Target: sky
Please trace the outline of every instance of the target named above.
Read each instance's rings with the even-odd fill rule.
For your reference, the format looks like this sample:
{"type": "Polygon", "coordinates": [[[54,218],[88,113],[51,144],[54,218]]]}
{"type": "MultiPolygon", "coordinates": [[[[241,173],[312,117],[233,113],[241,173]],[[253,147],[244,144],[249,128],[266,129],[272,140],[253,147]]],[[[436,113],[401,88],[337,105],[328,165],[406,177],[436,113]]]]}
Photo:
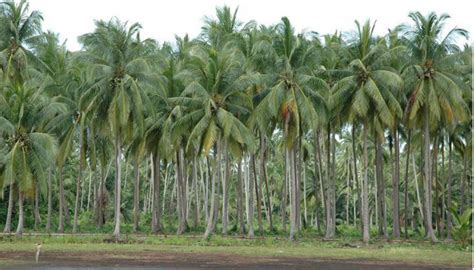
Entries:
{"type": "MultiPolygon", "coordinates": [[[[471,8],[468,0],[394,0],[390,1],[376,0],[343,1],[339,0],[322,1],[310,0],[203,0],[127,0],[30,0],[30,8],[41,11],[44,18],[43,28],[60,34],[61,39],[66,41],[67,47],[71,50],[77,50],[81,48],[76,37],[94,30],[94,20],[102,19],[107,20],[115,16],[122,20],[130,23],[139,22],[142,26],[141,37],[157,39],[160,43],[167,41],[173,41],[175,34],[181,36],[188,34],[192,37],[196,37],[199,33],[205,16],[214,16],[216,7],[227,5],[233,8],[239,7],[238,19],[244,22],[255,20],[260,24],[271,25],[279,22],[282,16],[287,16],[297,31],[315,31],[321,34],[333,33],[337,30],[350,31],[355,29],[354,20],[365,21],[366,19],[377,20],[375,31],[376,35],[385,35],[388,29],[402,23],[409,23],[408,12],[413,11],[419,11],[423,14],[433,11],[439,13],[448,13],[451,17],[446,24],[447,28],[461,27],[474,34],[474,21],[471,8]]],[[[465,40],[458,40],[458,44],[464,44],[465,40]]],[[[469,43],[474,39],[470,38],[469,43]]]]}

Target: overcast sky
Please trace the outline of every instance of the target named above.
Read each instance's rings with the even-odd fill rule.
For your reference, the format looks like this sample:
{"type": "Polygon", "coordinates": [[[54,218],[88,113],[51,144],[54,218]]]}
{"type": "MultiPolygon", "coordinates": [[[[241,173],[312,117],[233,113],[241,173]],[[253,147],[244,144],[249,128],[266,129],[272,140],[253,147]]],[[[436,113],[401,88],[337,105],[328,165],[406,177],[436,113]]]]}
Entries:
{"type": "MultiPolygon", "coordinates": [[[[238,18],[241,21],[255,20],[259,23],[269,25],[279,22],[281,16],[287,16],[298,32],[303,31],[315,31],[321,34],[332,33],[336,30],[350,31],[354,29],[354,20],[364,21],[366,19],[377,20],[376,33],[380,35],[386,34],[388,28],[392,28],[398,24],[411,22],[407,16],[410,11],[419,11],[425,14],[431,11],[439,13],[448,13],[452,18],[447,22],[448,27],[459,26],[474,34],[474,21],[469,0],[393,0],[389,1],[373,0],[345,1],[333,0],[321,2],[314,0],[260,0],[167,0],[163,1],[155,0],[30,0],[30,9],[40,10],[44,17],[44,28],[59,33],[62,39],[66,39],[68,48],[72,50],[81,49],[76,39],[80,35],[94,30],[94,20],[101,19],[107,20],[115,16],[125,21],[142,23],[143,28],[140,35],[145,38],[154,38],[160,42],[167,41],[173,41],[175,34],[182,36],[187,33],[192,37],[198,36],[205,15],[214,16],[216,6],[228,5],[232,8],[239,7],[238,18]]],[[[460,40],[460,44],[466,43],[460,40]]]]}

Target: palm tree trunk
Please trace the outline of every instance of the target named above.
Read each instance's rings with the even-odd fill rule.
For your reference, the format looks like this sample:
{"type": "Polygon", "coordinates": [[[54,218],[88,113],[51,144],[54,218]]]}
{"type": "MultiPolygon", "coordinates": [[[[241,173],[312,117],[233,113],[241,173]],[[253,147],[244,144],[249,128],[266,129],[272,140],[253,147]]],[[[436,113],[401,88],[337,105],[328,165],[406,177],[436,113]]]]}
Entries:
{"type": "Polygon", "coordinates": [[[251,155],[251,160],[253,173],[253,177],[255,190],[256,198],[257,213],[258,221],[258,228],[260,235],[263,235],[262,213],[261,204],[261,178],[259,182],[257,179],[257,167],[254,154],[251,155]]]}
{"type": "Polygon", "coordinates": [[[350,222],[349,204],[350,204],[351,185],[350,181],[351,171],[351,166],[350,157],[347,161],[348,170],[346,180],[346,202],[345,209],[346,221],[346,225],[349,226],[350,222]]]}
{"type": "Polygon", "coordinates": [[[447,217],[447,239],[452,239],[451,231],[452,231],[451,209],[452,185],[452,144],[451,135],[449,138],[449,149],[448,172],[448,186],[447,201],[447,205],[446,207],[448,212],[447,217]]]}
{"type": "Polygon", "coordinates": [[[298,139],[297,148],[296,146],[294,150],[295,152],[295,160],[294,158],[295,166],[295,193],[294,191],[295,196],[295,200],[296,224],[296,232],[299,232],[301,229],[301,206],[300,208],[301,196],[300,191],[302,172],[302,164],[301,145],[301,141],[299,137],[298,139]]]}
{"type": "Polygon", "coordinates": [[[407,143],[407,151],[405,172],[404,187],[404,205],[405,209],[404,220],[404,234],[406,240],[408,237],[408,217],[409,213],[408,200],[408,182],[409,164],[411,145],[411,130],[408,130],[407,143]]]}
{"type": "Polygon", "coordinates": [[[332,226],[333,238],[335,237],[336,231],[336,183],[337,179],[336,172],[336,165],[337,167],[336,160],[336,131],[334,130],[335,131],[331,133],[332,145],[332,162],[331,166],[332,170],[331,172],[332,176],[330,177],[334,180],[329,182],[331,190],[331,208],[332,226]]]}
{"type": "Polygon", "coordinates": [[[363,139],[363,146],[364,172],[364,176],[362,186],[362,212],[363,234],[363,242],[367,244],[370,240],[369,227],[370,226],[369,221],[369,217],[368,194],[368,168],[369,170],[368,161],[368,148],[367,144],[368,130],[368,124],[366,119],[364,124],[363,139]]]}
{"type": "Polygon", "coordinates": [[[134,187],[133,208],[133,232],[137,232],[139,230],[140,210],[139,202],[140,186],[140,178],[139,163],[139,159],[137,156],[134,161],[134,170],[135,176],[134,187]]]}
{"type": "Polygon", "coordinates": [[[153,195],[152,206],[152,233],[156,234],[162,230],[161,219],[161,214],[160,202],[161,204],[160,195],[161,176],[160,169],[160,157],[159,152],[157,149],[153,156],[153,172],[154,170],[153,179],[153,192],[152,197],[153,195]]]}
{"type": "Polygon", "coordinates": [[[306,192],[307,188],[306,183],[306,175],[305,162],[303,161],[303,170],[302,174],[303,182],[303,205],[304,211],[303,215],[304,219],[304,226],[305,228],[308,224],[308,218],[307,207],[306,192]]]}
{"type": "MultiPolygon", "coordinates": [[[[354,182],[356,186],[357,194],[357,206],[360,212],[362,208],[361,205],[361,194],[359,186],[358,174],[357,165],[357,161],[356,142],[356,126],[353,122],[351,131],[352,141],[352,151],[353,157],[354,177],[354,182]]],[[[357,217],[358,216],[354,216],[354,223],[356,223],[357,217]]],[[[360,226],[362,232],[362,225],[361,227],[360,226]]],[[[354,207],[356,208],[356,204],[354,207]]]]}
{"type": "MultiPolygon", "coordinates": [[[[187,203],[186,198],[186,181],[187,183],[185,172],[185,168],[184,151],[181,146],[178,151],[177,161],[178,163],[177,169],[178,169],[177,187],[178,209],[178,220],[179,224],[178,225],[177,234],[181,234],[185,232],[187,227],[186,212],[187,203]]],[[[159,172],[154,172],[157,173],[159,172]]]]}
{"type": "Polygon", "coordinates": [[[392,157],[392,165],[393,163],[392,170],[392,178],[393,182],[392,187],[392,191],[393,213],[393,237],[397,239],[400,238],[400,226],[399,222],[400,218],[399,211],[399,193],[400,171],[400,166],[399,161],[400,163],[399,144],[399,137],[396,123],[393,131],[394,143],[394,157],[392,157]]]}
{"type": "Polygon", "coordinates": [[[116,170],[115,175],[115,201],[114,208],[115,206],[114,223],[114,230],[113,235],[117,241],[120,237],[121,212],[121,161],[122,151],[121,146],[122,148],[121,141],[119,135],[116,135],[115,144],[115,166],[116,170]]]}
{"type": "MultiPolygon", "coordinates": [[[[320,195],[321,209],[321,215],[323,215],[323,211],[325,210],[325,196],[324,185],[325,187],[324,179],[322,175],[322,171],[323,165],[321,149],[320,140],[320,135],[319,130],[316,134],[315,143],[317,152],[318,162],[318,166],[319,186],[320,195]]],[[[319,232],[319,227],[322,219],[324,218],[321,217],[318,221],[318,230],[319,232]]]]}
{"type": "Polygon", "coordinates": [[[24,225],[24,197],[23,192],[19,191],[19,215],[17,227],[16,234],[18,236],[22,236],[24,225]]]}
{"type": "Polygon", "coordinates": [[[288,150],[285,149],[285,153],[284,158],[285,158],[284,163],[284,169],[285,175],[283,183],[282,191],[281,208],[282,229],[285,233],[287,229],[286,223],[287,223],[286,219],[287,219],[286,211],[287,205],[288,191],[289,171],[288,166],[289,168],[289,155],[288,150]]]}
{"type": "Polygon", "coordinates": [[[106,168],[104,168],[104,164],[100,164],[100,178],[98,194],[97,211],[97,228],[101,228],[104,223],[104,207],[105,201],[104,203],[105,196],[104,192],[106,168]]]}
{"type": "Polygon", "coordinates": [[[247,188],[247,200],[248,198],[247,207],[248,205],[247,212],[247,220],[249,229],[248,234],[249,239],[254,237],[254,228],[253,224],[254,218],[254,201],[253,192],[254,186],[253,188],[254,181],[252,181],[254,169],[253,171],[253,164],[248,157],[247,162],[247,182],[246,180],[247,188]]]}
{"type": "MultiPolygon", "coordinates": [[[[377,156],[376,161],[378,164],[379,173],[378,171],[378,183],[377,187],[379,188],[378,194],[380,203],[379,204],[379,210],[380,220],[379,220],[381,228],[378,229],[386,239],[388,239],[387,220],[387,204],[385,200],[385,180],[383,172],[383,148],[380,139],[376,137],[376,142],[377,156]]],[[[394,219],[398,219],[398,216],[393,216],[394,219]]]]}
{"type": "Polygon", "coordinates": [[[424,196],[426,216],[425,217],[427,228],[427,235],[429,239],[433,242],[438,241],[434,233],[432,223],[432,214],[430,185],[431,183],[431,170],[430,165],[431,167],[430,135],[429,124],[429,112],[427,108],[425,108],[424,117],[424,161],[424,190],[425,196],[424,196]]]}
{"type": "Polygon", "coordinates": [[[412,159],[412,164],[414,176],[416,193],[417,197],[418,206],[422,220],[422,224],[424,224],[424,213],[422,205],[421,199],[418,182],[417,176],[415,158],[413,154],[412,159]]]}
{"type": "Polygon", "coordinates": [[[15,185],[11,184],[9,186],[9,196],[7,214],[5,226],[3,232],[6,233],[10,233],[11,231],[12,215],[14,203],[14,186],[15,185]]]}
{"type": "Polygon", "coordinates": [[[227,234],[227,226],[229,222],[229,195],[230,173],[230,164],[229,155],[227,151],[227,142],[223,145],[225,145],[224,156],[224,177],[222,183],[222,234],[227,234]]]}
{"type": "Polygon", "coordinates": [[[211,168],[209,156],[207,156],[206,159],[207,175],[205,180],[205,184],[204,203],[204,207],[205,211],[206,221],[207,223],[209,220],[210,215],[209,200],[209,188],[210,190],[209,181],[213,182],[212,181],[212,177],[214,177],[212,173],[211,172],[211,168]]]}
{"type": "Polygon", "coordinates": [[[227,152],[227,141],[225,144],[224,157],[225,169],[224,173],[225,172],[223,180],[223,198],[222,219],[222,234],[225,235],[227,234],[229,217],[228,212],[229,191],[230,179],[231,175],[230,160],[229,155],[227,152]]]}
{"type": "Polygon", "coordinates": [[[76,233],[77,232],[78,220],[79,200],[79,199],[81,195],[81,185],[82,167],[83,167],[82,163],[82,159],[83,158],[79,157],[79,162],[78,166],[76,183],[76,187],[75,204],[74,211],[73,228],[72,233],[76,233]]]}
{"type": "Polygon", "coordinates": [[[245,232],[245,223],[243,209],[243,198],[242,177],[242,159],[238,159],[237,178],[237,185],[236,189],[237,193],[237,217],[239,225],[239,232],[242,236],[245,232]]]}
{"type": "Polygon", "coordinates": [[[199,198],[199,189],[197,173],[197,159],[196,155],[193,155],[192,168],[193,185],[194,193],[195,204],[194,215],[194,228],[197,228],[199,225],[199,215],[200,217],[199,208],[199,203],[200,205],[199,198]]]}
{"type": "Polygon", "coordinates": [[[36,180],[35,188],[35,192],[34,211],[34,219],[35,217],[34,225],[34,229],[37,230],[41,222],[41,219],[39,207],[40,195],[39,184],[36,180]]]}
{"type": "Polygon", "coordinates": [[[327,157],[326,168],[326,195],[325,193],[326,201],[325,205],[326,215],[326,226],[325,239],[331,239],[335,237],[335,190],[335,168],[334,159],[331,159],[331,156],[335,154],[332,147],[334,142],[330,142],[336,138],[331,133],[331,126],[332,125],[328,124],[327,129],[327,157]]]}
{"type": "Polygon", "coordinates": [[[60,195],[59,202],[59,219],[58,232],[60,233],[64,233],[64,228],[65,224],[64,219],[64,215],[63,211],[65,211],[65,198],[64,191],[63,172],[63,166],[60,166],[58,170],[59,172],[59,191],[60,195]]]}
{"type": "Polygon", "coordinates": [[[92,187],[92,178],[93,172],[91,168],[89,171],[89,178],[88,193],[87,198],[86,211],[89,212],[90,208],[90,202],[92,187]]]}
{"type": "Polygon", "coordinates": [[[215,211],[218,206],[218,199],[216,195],[216,181],[220,181],[221,161],[221,143],[220,139],[221,138],[217,139],[215,155],[214,169],[212,174],[211,187],[211,204],[208,221],[205,233],[203,238],[208,238],[214,231],[214,219],[217,219],[216,211],[215,211]]]}
{"type": "MultiPolygon", "coordinates": [[[[321,181],[321,169],[320,171],[321,164],[318,159],[318,150],[319,152],[318,146],[319,148],[318,139],[318,134],[315,130],[313,133],[314,153],[313,152],[314,158],[314,173],[313,184],[315,192],[315,198],[317,203],[318,182],[321,181]]],[[[315,209],[315,215],[317,221],[317,219],[319,206],[316,202],[315,209]]],[[[319,224],[320,223],[316,224],[319,225],[319,224]]]]}
{"type": "Polygon", "coordinates": [[[433,197],[430,198],[431,204],[430,202],[430,207],[433,207],[434,204],[434,208],[435,213],[434,217],[436,224],[436,230],[439,237],[442,237],[442,230],[440,209],[442,206],[439,199],[440,198],[439,193],[440,189],[438,183],[438,159],[439,141],[438,143],[439,138],[437,135],[434,139],[432,148],[433,148],[432,152],[433,156],[431,162],[431,167],[430,182],[429,186],[430,190],[430,194],[433,194],[432,190],[433,186],[435,195],[434,198],[434,203],[433,203],[432,199],[433,197]]]}
{"type": "Polygon", "coordinates": [[[269,189],[268,178],[266,167],[268,151],[267,150],[265,136],[264,138],[262,133],[260,141],[261,140],[260,144],[261,144],[260,168],[260,172],[265,183],[267,204],[267,218],[269,225],[269,230],[273,232],[272,212],[271,201],[269,189]]]}
{"type": "Polygon", "coordinates": [[[467,154],[465,153],[463,153],[463,170],[461,180],[461,185],[460,204],[460,214],[464,213],[465,201],[464,197],[465,197],[466,182],[467,172],[467,160],[468,162],[467,154]]]}
{"type": "Polygon", "coordinates": [[[295,146],[293,145],[289,150],[289,167],[290,177],[289,177],[291,193],[290,200],[290,240],[296,240],[297,222],[297,210],[296,203],[297,205],[296,199],[297,201],[296,188],[297,190],[296,183],[296,175],[295,146]]]}

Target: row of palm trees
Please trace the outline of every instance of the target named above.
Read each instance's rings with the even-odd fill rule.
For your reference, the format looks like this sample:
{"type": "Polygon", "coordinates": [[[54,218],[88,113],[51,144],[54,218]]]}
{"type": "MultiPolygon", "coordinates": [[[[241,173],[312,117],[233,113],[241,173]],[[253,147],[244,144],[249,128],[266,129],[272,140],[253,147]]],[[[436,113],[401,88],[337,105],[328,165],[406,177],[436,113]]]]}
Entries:
{"type": "MultiPolygon", "coordinates": [[[[225,7],[217,9],[216,18],[206,17],[201,35],[196,38],[177,37],[175,43],[160,45],[152,39],[140,39],[140,24],[128,24],[114,18],[109,21],[96,21],[96,30],[78,37],[84,49],[71,53],[54,33],[41,31],[42,15],[36,11],[29,12],[27,0],[1,2],[0,10],[0,184],[8,193],[8,206],[4,231],[10,233],[15,200],[19,207],[17,233],[22,234],[24,223],[24,199],[33,198],[37,205],[42,196],[48,199],[46,230],[51,230],[53,175],[58,177],[59,231],[64,232],[67,209],[64,186],[64,169],[74,165],[75,189],[73,232],[77,232],[84,172],[88,169],[101,175],[94,180],[97,224],[102,225],[106,220],[107,175],[112,166],[114,174],[114,237],[119,238],[122,221],[123,165],[134,164],[133,228],[138,231],[140,222],[140,203],[146,195],[140,190],[143,168],[151,161],[150,203],[152,233],[163,231],[161,196],[165,196],[167,171],[171,170],[175,179],[177,234],[184,233],[188,228],[188,213],[193,212],[195,225],[199,223],[201,205],[206,211],[206,237],[215,232],[220,211],[224,235],[229,231],[229,201],[233,191],[237,200],[235,221],[243,234],[247,225],[249,237],[254,235],[254,207],[257,208],[259,231],[263,232],[262,217],[266,215],[271,231],[273,211],[282,216],[282,228],[286,229],[287,198],[289,202],[290,239],[294,239],[306,219],[307,201],[312,195],[325,209],[325,237],[332,238],[336,236],[336,218],[344,211],[339,207],[338,167],[348,167],[347,177],[358,186],[353,219],[361,218],[363,242],[370,240],[370,185],[376,181],[378,198],[374,204],[379,218],[379,233],[388,237],[384,164],[391,164],[393,237],[400,238],[400,149],[406,152],[405,195],[405,211],[407,207],[410,151],[419,150],[423,168],[423,206],[420,210],[427,237],[437,242],[433,227],[433,195],[432,186],[438,187],[437,167],[439,146],[447,142],[449,151],[448,193],[443,212],[453,208],[452,145],[457,146],[465,160],[470,160],[471,136],[469,103],[472,90],[472,59],[470,47],[456,47],[456,36],[468,37],[466,30],[455,28],[442,35],[448,15],[409,13],[413,24],[396,27],[383,37],[374,36],[375,22],[356,23],[356,31],[350,34],[317,35],[313,33],[296,33],[288,18],[283,17],[277,25],[263,26],[252,21],[244,24],[237,20],[237,12],[225,7]],[[270,178],[267,169],[270,164],[277,164],[278,155],[282,156],[283,172],[270,178]],[[314,194],[306,186],[306,168],[311,156],[314,194]],[[385,162],[385,141],[389,138],[390,162],[385,162]],[[351,146],[342,150],[341,140],[348,136],[351,146]],[[276,192],[276,182],[283,182],[282,194],[276,192]],[[272,201],[282,201],[278,210],[272,208],[272,201]],[[369,147],[375,151],[375,157],[370,156],[369,147]],[[343,150],[348,153],[345,159],[340,156],[343,150]],[[199,185],[205,186],[200,197],[199,185]]],[[[469,184],[466,172],[460,179],[461,191],[469,184]]],[[[452,227],[451,213],[446,215],[448,238],[452,227]]],[[[463,193],[458,203],[465,206],[467,194],[463,193]]],[[[350,200],[348,195],[345,213],[348,221],[350,200]]]]}

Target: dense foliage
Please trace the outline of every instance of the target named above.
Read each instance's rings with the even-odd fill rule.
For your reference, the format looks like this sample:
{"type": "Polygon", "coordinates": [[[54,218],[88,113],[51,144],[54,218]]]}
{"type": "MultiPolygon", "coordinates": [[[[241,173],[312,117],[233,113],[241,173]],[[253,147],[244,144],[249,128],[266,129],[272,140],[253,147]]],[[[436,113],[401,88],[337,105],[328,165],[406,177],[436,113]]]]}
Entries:
{"type": "Polygon", "coordinates": [[[294,240],[301,230],[312,230],[329,238],[354,233],[366,242],[376,235],[387,238],[418,237],[457,239],[464,244],[470,239],[472,159],[471,121],[472,73],[472,50],[471,46],[458,47],[458,37],[468,37],[465,29],[444,29],[449,15],[410,13],[412,24],[396,26],[384,36],[374,36],[375,23],[356,21],[355,31],[322,36],[313,32],[297,33],[286,16],[276,25],[267,26],[237,20],[237,11],[218,7],[216,17],[207,17],[198,38],[179,37],[172,43],[158,44],[155,40],[139,38],[141,25],[125,23],[116,18],[106,21],[96,21],[96,30],[78,37],[83,50],[70,52],[55,33],[43,32],[41,12],[29,10],[27,0],[0,2],[0,183],[3,199],[0,203],[0,222],[5,223],[4,232],[9,233],[15,225],[20,236],[25,227],[41,231],[113,231],[113,236],[119,239],[121,232],[203,232],[206,237],[216,232],[242,234],[287,233],[289,223],[289,237],[294,240]]]}

